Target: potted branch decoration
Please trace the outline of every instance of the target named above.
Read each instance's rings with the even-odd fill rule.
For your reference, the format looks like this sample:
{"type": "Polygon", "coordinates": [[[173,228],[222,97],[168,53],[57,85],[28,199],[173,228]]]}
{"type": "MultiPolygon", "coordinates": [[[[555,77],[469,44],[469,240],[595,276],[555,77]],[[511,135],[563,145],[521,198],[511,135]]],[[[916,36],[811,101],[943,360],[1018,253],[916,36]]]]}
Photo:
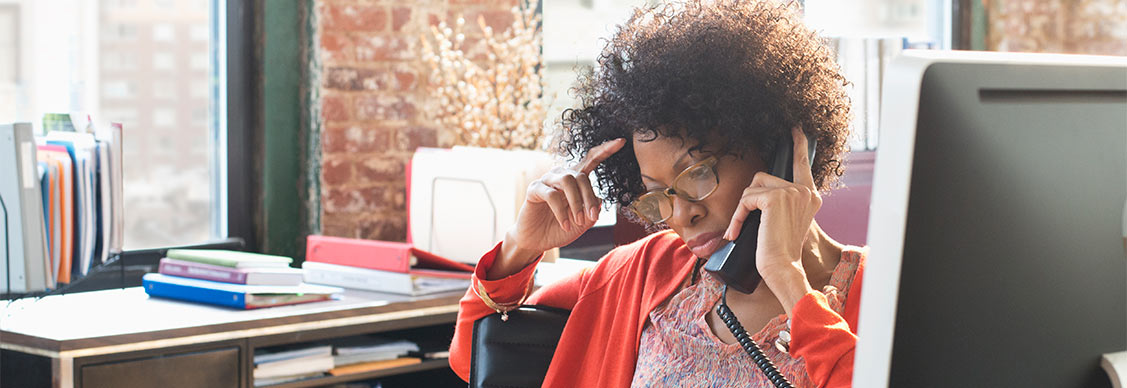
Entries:
{"type": "MultiPolygon", "coordinates": [[[[417,247],[457,260],[473,264],[498,241],[515,221],[529,183],[543,175],[553,165],[553,157],[546,152],[548,138],[544,129],[545,105],[542,99],[541,22],[533,7],[525,0],[522,7],[512,7],[513,23],[506,31],[496,32],[480,16],[476,21],[482,33],[481,41],[466,38],[464,18],[458,18],[454,25],[439,24],[422,37],[422,59],[429,69],[426,85],[428,100],[426,115],[444,131],[453,135],[455,147],[450,150],[420,150],[412,157],[409,220],[411,240],[417,247]]],[[[549,262],[556,255],[556,251],[545,254],[549,262]]]]}
{"type": "Polygon", "coordinates": [[[543,123],[545,112],[541,82],[543,68],[541,59],[542,23],[533,6],[525,1],[522,7],[512,8],[514,22],[506,31],[494,32],[480,15],[476,21],[482,31],[483,39],[468,48],[464,31],[465,20],[459,17],[452,28],[444,22],[431,28],[432,41],[424,36],[422,40],[424,51],[422,58],[429,68],[427,87],[433,103],[427,111],[433,120],[454,133],[458,145],[507,149],[545,149],[545,133],[543,123]]]}

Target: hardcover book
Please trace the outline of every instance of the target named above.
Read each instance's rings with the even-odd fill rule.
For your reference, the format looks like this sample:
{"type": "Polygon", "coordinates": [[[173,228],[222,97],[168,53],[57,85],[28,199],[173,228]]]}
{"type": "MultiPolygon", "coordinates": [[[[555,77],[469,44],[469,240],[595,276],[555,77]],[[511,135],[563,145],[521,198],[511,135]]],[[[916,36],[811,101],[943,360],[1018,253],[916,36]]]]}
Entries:
{"type": "Polygon", "coordinates": [[[459,272],[473,272],[473,266],[448,259],[416,248],[410,243],[355,239],[325,236],[312,235],[307,237],[307,261],[370,269],[404,273],[413,273],[426,274],[418,271],[459,272]]]}
{"type": "Polygon", "coordinates": [[[303,279],[303,273],[301,269],[285,267],[267,267],[235,268],[174,259],[165,258],[160,261],[159,270],[161,274],[230,283],[253,285],[299,285],[303,279]]]}
{"type": "Polygon", "coordinates": [[[287,257],[237,251],[221,250],[183,249],[171,249],[166,254],[167,258],[182,260],[235,268],[268,267],[288,267],[292,261],[292,258],[287,257]]]}
{"type": "Polygon", "coordinates": [[[306,284],[295,286],[273,286],[243,285],[165,275],[156,273],[150,273],[143,276],[142,285],[146,292],[151,296],[190,301],[242,309],[251,309],[328,300],[335,294],[343,292],[341,288],[306,284]]]}

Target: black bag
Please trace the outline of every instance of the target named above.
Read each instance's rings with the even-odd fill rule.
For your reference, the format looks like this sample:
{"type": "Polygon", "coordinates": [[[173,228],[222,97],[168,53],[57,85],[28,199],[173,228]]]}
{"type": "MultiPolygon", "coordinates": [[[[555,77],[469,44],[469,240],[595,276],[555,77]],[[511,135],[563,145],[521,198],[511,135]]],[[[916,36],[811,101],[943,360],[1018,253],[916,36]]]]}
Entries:
{"type": "Polygon", "coordinates": [[[522,387],[536,388],[541,387],[550,363],[569,315],[569,310],[537,305],[524,305],[515,310],[508,312],[508,321],[503,321],[500,314],[491,314],[476,321],[473,325],[470,376],[470,388],[503,387],[509,388],[522,387]]]}

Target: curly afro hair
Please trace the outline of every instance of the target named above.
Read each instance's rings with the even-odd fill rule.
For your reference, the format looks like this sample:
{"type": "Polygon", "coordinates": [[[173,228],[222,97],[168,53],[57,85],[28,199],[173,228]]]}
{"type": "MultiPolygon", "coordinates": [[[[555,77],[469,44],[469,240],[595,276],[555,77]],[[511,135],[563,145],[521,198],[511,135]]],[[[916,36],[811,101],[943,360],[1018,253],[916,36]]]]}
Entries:
{"type": "MultiPolygon", "coordinates": [[[[751,150],[764,159],[772,155],[778,141],[797,125],[818,142],[812,170],[817,188],[825,193],[843,172],[842,161],[849,129],[850,105],[845,89],[846,83],[827,45],[800,21],[796,5],[765,1],[715,0],[637,9],[629,20],[618,28],[597,59],[597,68],[585,71],[572,91],[579,99],[581,106],[562,112],[563,131],[557,140],[557,151],[575,161],[595,146],[617,138],[631,139],[636,133],[650,139],[660,136],[679,138],[698,149],[721,155],[747,156],[751,150]]],[[[606,203],[628,204],[646,191],[630,141],[624,149],[607,159],[596,170],[597,181],[606,193],[606,203]]]]}

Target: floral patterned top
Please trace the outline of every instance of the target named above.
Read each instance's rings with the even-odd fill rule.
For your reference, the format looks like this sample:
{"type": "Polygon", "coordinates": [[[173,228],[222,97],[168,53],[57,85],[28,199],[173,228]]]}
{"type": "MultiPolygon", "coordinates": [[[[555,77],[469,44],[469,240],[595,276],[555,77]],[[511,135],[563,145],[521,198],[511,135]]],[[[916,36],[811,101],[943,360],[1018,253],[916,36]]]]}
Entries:
{"type": "MultiPolygon", "coordinates": [[[[637,362],[631,387],[768,387],[773,386],[754,364],[750,356],[737,344],[726,344],[714,335],[704,317],[719,303],[722,284],[700,267],[700,280],[676,293],[667,303],[652,311],[641,335],[637,362]]],[[[806,372],[805,362],[800,358],[794,358],[776,348],[775,343],[782,331],[787,331],[787,316],[783,313],[769,321],[763,329],[751,336],[782,374],[796,387],[811,387],[815,386],[806,372]]],[[[862,248],[849,246],[845,248],[828,284],[823,290],[830,307],[839,314],[843,314],[847,295],[864,253],[862,248]]]]}

